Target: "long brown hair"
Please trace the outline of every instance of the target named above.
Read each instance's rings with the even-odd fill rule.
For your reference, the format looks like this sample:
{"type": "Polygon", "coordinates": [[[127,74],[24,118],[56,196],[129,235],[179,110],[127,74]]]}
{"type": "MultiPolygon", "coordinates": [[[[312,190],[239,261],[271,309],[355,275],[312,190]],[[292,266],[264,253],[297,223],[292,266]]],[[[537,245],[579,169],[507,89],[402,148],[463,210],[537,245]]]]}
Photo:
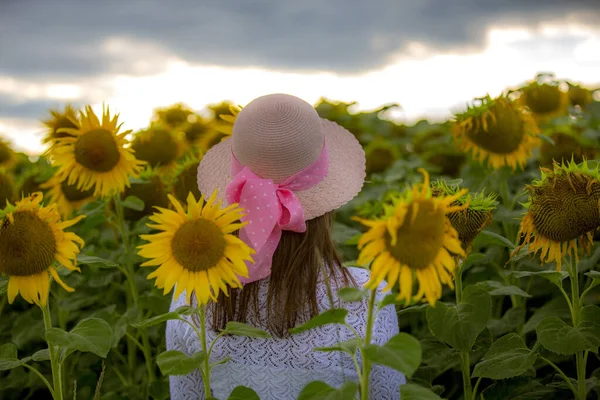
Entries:
{"type": "Polygon", "coordinates": [[[290,328],[319,314],[317,294],[317,283],[322,274],[338,287],[357,285],[349,272],[342,265],[342,259],[334,244],[332,236],[333,211],[322,216],[306,221],[307,230],[302,233],[283,231],[281,239],[273,257],[267,297],[267,321],[261,321],[258,297],[260,281],[247,284],[241,289],[231,289],[228,297],[222,292],[213,306],[213,329],[223,329],[228,321],[246,322],[247,316],[253,314],[256,320],[263,322],[271,333],[279,337],[286,336],[290,328]]]}

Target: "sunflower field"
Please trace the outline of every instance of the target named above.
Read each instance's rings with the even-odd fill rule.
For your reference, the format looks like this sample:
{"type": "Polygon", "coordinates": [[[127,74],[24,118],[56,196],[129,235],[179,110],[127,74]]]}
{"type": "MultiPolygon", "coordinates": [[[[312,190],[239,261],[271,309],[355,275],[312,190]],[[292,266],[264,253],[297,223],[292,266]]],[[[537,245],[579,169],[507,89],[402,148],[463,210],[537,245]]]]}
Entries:
{"type": "MultiPolygon", "coordinates": [[[[542,74],[495,97],[476,98],[443,124],[423,120],[409,126],[386,120],[385,113],[399,105],[386,105],[372,112],[351,113],[351,105],[322,99],[315,107],[320,116],[334,121],[355,134],[367,154],[367,181],[360,195],[335,213],[334,238],[347,266],[371,269],[371,280],[363,287],[342,289],[340,305],[293,329],[292,334],[328,324],[346,324],[343,302],[368,301],[367,335],[321,351],[343,351],[357,360],[358,382],[335,388],[318,381],[307,384],[298,399],[368,399],[369,371],[374,362],[403,372],[408,382],[399,388],[403,400],[600,399],[600,393],[600,193],[600,91],[542,74]],[[384,345],[370,343],[369,331],[380,307],[396,305],[401,332],[384,345]],[[389,294],[380,302],[375,302],[374,290],[385,280],[389,294]]],[[[210,393],[210,343],[205,343],[205,307],[230,287],[242,287],[238,277],[247,274],[245,263],[254,253],[236,236],[243,211],[237,204],[222,208],[213,194],[198,192],[196,170],[205,151],[228,137],[241,106],[225,102],[209,107],[210,118],[180,104],[157,110],[146,128],[135,133],[121,128],[125,115],[115,115],[106,104],[99,113],[88,106],[78,110],[67,104],[50,112],[44,121],[46,153],[35,157],[14,151],[0,135],[0,399],[169,399],[169,375],[183,375],[199,368],[210,393]],[[176,318],[188,322],[192,316],[201,322],[194,326],[204,350],[193,355],[165,349],[165,322],[176,318]],[[184,290],[198,300],[169,313],[172,296],[184,290]]],[[[244,324],[230,322],[221,334],[268,338],[268,333],[244,324]]],[[[251,388],[238,386],[228,399],[259,399],[251,388]]]]}

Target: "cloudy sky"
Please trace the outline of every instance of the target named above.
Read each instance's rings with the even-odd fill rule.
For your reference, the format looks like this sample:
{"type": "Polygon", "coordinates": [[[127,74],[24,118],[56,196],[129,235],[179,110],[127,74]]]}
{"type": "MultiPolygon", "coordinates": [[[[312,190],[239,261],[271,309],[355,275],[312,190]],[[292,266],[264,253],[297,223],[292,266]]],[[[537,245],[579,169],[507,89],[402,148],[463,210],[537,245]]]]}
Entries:
{"type": "Polygon", "coordinates": [[[554,72],[557,77],[596,86],[600,84],[600,0],[279,0],[0,0],[0,132],[18,148],[34,153],[44,150],[39,141],[44,131],[39,121],[47,116],[49,108],[61,107],[66,103],[100,105],[104,102],[120,113],[126,128],[138,129],[146,125],[154,108],[182,101],[198,111],[208,104],[228,99],[242,105],[263,94],[279,92],[294,94],[314,104],[322,95],[332,100],[359,101],[359,109],[370,109],[389,102],[401,103],[403,109],[393,117],[408,123],[422,117],[441,119],[462,108],[472,97],[500,93],[504,88],[519,85],[541,71],[554,72]]]}

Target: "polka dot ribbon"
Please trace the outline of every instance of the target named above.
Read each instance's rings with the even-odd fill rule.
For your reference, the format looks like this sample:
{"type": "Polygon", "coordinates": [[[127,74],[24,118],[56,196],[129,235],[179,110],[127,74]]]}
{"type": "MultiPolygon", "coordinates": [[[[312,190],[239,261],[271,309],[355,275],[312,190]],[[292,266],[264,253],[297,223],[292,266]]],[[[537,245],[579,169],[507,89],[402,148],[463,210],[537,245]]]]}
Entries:
{"type": "Polygon", "coordinates": [[[293,192],[308,189],[322,181],[328,173],[329,163],[327,148],[324,144],[322,152],[317,160],[312,164],[278,184],[274,183],[272,179],[264,179],[256,175],[247,167],[241,164],[232,153],[231,173],[233,178],[226,188],[226,196],[229,204],[238,203],[245,209],[246,216],[240,220],[249,223],[240,230],[240,239],[253,248],[257,252],[253,257],[254,263],[247,262],[249,278],[240,277],[241,283],[248,283],[262,279],[270,275],[273,255],[280,241],[282,230],[287,230],[297,232],[306,232],[306,227],[303,207],[293,192]]]}

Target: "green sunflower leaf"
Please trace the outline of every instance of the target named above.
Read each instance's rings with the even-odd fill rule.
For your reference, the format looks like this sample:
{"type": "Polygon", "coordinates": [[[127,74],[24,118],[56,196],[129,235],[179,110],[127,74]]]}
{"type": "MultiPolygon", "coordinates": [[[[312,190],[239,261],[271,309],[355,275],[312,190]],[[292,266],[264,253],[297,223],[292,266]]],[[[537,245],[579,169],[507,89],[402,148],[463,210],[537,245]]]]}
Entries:
{"type": "Polygon", "coordinates": [[[563,296],[558,296],[553,298],[538,309],[534,311],[533,315],[528,320],[523,327],[522,332],[524,334],[534,331],[540,322],[547,317],[552,316],[558,317],[565,320],[570,320],[571,314],[569,307],[563,296]]]}
{"type": "Polygon", "coordinates": [[[313,351],[326,352],[341,351],[352,355],[355,354],[362,340],[357,338],[353,338],[346,341],[340,342],[336,345],[328,347],[317,347],[313,349],[313,351]]]}
{"type": "Polygon", "coordinates": [[[460,350],[470,351],[479,334],[486,326],[491,314],[492,304],[490,293],[475,285],[471,285],[464,290],[461,302],[454,306],[449,306],[441,302],[437,302],[434,307],[428,307],[426,314],[429,328],[432,334],[442,341],[460,350]]]}
{"type": "MultiPolygon", "coordinates": [[[[591,287],[594,287],[600,284],[600,272],[598,271],[588,271],[590,272],[586,272],[585,275],[593,279],[592,284],[591,282],[591,287]]],[[[0,295],[2,290],[1,287],[1,282],[0,284],[0,295]]]]}
{"type": "Polygon", "coordinates": [[[260,398],[256,392],[252,389],[248,387],[242,386],[236,386],[230,395],[227,400],[260,400],[260,398]]]}
{"type": "Polygon", "coordinates": [[[498,245],[503,247],[507,247],[512,250],[517,246],[505,237],[490,231],[484,230],[479,234],[480,240],[480,245],[498,245]]]}
{"type": "Polygon", "coordinates": [[[32,357],[29,357],[19,360],[17,354],[17,347],[11,343],[0,346],[0,371],[8,370],[19,367],[29,361],[32,357]]]}
{"type": "Polygon", "coordinates": [[[444,400],[435,393],[429,389],[419,385],[410,383],[400,385],[400,396],[402,400],[444,400]]]}
{"type": "Polygon", "coordinates": [[[339,298],[347,302],[354,302],[361,301],[367,296],[368,292],[367,290],[349,287],[339,289],[338,294],[339,298]]]}
{"type": "Polygon", "coordinates": [[[240,336],[245,336],[255,338],[265,338],[263,339],[271,338],[271,335],[265,331],[240,322],[230,321],[232,322],[228,322],[223,332],[229,334],[240,336]]]}
{"type": "Polygon", "coordinates": [[[406,333],[401,332],[391,338],[383,345],[369,344],[364,350],[364,357],[375,363],[387,366],[405,374],[407,377],[411,377],[421,363],[422,356],[420,342],[414,337],[406,333]]]}
{"type": "Polygon", "coordinates": [[[50,356],[49,349],[45,349],[38,351],[32,355],[32,360],[38,362],[44,361],[48,361],[50,360],[50,356]]]}
{"type": "Polygon", "coordinates": [[[205,352],[200,351],[190,356],[182,352],[174,350],[169,350],[159,354],[157,358],[157,363],[162,374],[166,376],[171,375],[186,375],[201,367],[205,357],[205,352]]]}
{"type": "Polygon", "coordinates": [[[62,347],[66,352],[63,358],[65,358],[74,351],[87,352],[93,353],[105,359],[111,348],[113,332],[110,326],[106,321],[96,318],[87,318],[78,323],[70,332],[57,328],[52,328],[47,331],[45,336],[47,340],[55,345],[62,347]]]}
{"type": "Polygon", "coordinates": [[[346,382],[341,388],[337,389],[330,386],[324,382],[320,381],[311,382],[303,388],[299,395],[298,400],[341,400],[356,399],[358,387],[355,382],[346,382]]]}
{"type": "Polygon", "coordinates": [[[97,266],[103,268],[113,268],[119,266],[115,262],[102,258],[94,256],[84,255],[78,255],[77,260],[78,264],[86,265],[93,266],[91,265],[97,266]]]}
{"type": "Polygon", "coordinates": [[[561,283],[569,274],[565,271],[544,271],[515,271],[509,274],[517,278],[529,277],[534,276],[538,276],[543,278],[551,282],[560,287],[561,287],[561,283]]]}
{"type": "Polygon", "coordinates": [[[569,326],[564,321],[557,317],[551,316],[544,319],[539,323],[536,330],[538,337],[538,341],[547,349],[557,354],[570,355],[575,354],[580,351],[588,350],[597,353],[600,345],[600,307],[593,305],[589,305],[584,307],[581,313],[579,322],[576,327],[569,326]]]}
{"type": "Polygon", "coordinates": [[[507,296],[514,295],[524,297],[530,297],[532,296],[518,287],[513,285],[506,285],[500,282],[496,281],[489,280],[487,281],[478,282],[476,285],[487,291],[490,295],[495,296],[507,296]]]}
{"type": "Polygon", "coordinates": [[[131,326],[139,329],[143,329],[163,323],[169,320],[174,320],[180,318],[180,314],[176,311],[172,311],[149,319],[131,324],[131,326]]]}
{"type": "Polygon", "coordinates": [[[485,255],[481,253],[470,253],[464,261],[462,262],[461,269],[463,272],[470,268],[471,267],[485,259],[485,255]]]}
{"type": "Polygon", "coordinates": [[[504,379],[518,376],[524,373],[532,367],[537,357],[526,345],[524,341],[518,334],[511,333],[502,337],[493,343],[480,362],[476,365],[473,373],[473,377],[483,377],[493,379],[504,379]]]}
{"type": "Polygon", "coordinates": [[[314,317],[310,320],[303,324],[294,328],[290,329],[290,333],[295,334],[299,333],[315,328],[323,326],[330,324],[345,324],[345,319],[348,313],[347,309],[330,309],[314,317]]]}
{"type": "Polygon", "coordinates": [[[144,201],[139,198],[135,196],[127,196],[123,202],[123,207],[131,209],[137,211],[143,211],[145,207],[145,205],[144,201]]]}

